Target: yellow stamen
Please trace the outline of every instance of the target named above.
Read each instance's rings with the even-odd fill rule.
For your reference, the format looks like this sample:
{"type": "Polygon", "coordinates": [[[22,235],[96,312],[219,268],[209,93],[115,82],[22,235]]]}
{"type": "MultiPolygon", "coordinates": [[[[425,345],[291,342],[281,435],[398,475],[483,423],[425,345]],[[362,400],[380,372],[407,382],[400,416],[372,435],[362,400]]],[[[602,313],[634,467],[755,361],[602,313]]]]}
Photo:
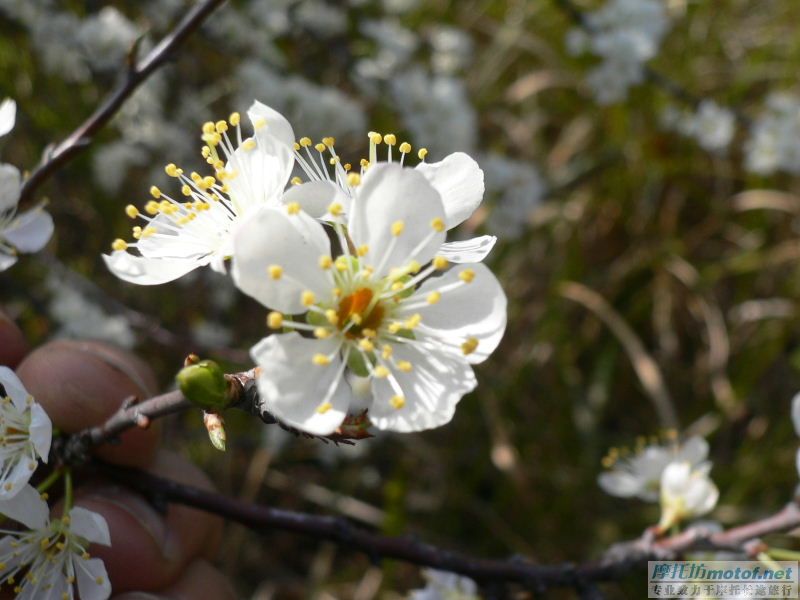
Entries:
{"type": "Polygon", "coordinates": [[[473,337],[469,337],[465,342],[461,344],[461,348],[464,355],[468,355],[474,352],[477,348],[479,344],[479,340],[473,337]]]}
{"type": "Polygon", "coordinates": [[[468,268],[461,271],[458,275],[460,279],[466,283],[471,283],[475,277],[475,273],[473,269],[468,268]]]}
{"type": "Polygon", "coordinates": [[[392,406],[396,409],[400,409],[405,405],[405,401],[404,397],[397,395],[396,395],[391,398],[390,402],[392,406]]]}
{"type": "Polygon", "coordinates": [[[399,236],[403,232],[405,225],[402,219],[394,222],[391,226],[391,234],[394,236],[399,236]]]}
{"type": "Polygon", "coordinates": [[[268,270],[269,276],[274,280],[278,280],[282,277],[283,271],[282,267],[278,265],[269,265],[268,270]]]}
{"type": "Polygon", "coordinates": [[[119,239],[115,239],[112,243],[112,249],[116,251],[123,251],[127,249],[128,245],[126,241],[118,238],[119,239]]]}
{"type": "Polygon", "coordinates": [[[312,359],[313,364],[320,366],[326,366],[330,364],[330,359],[328,356],[321,354],[315,354],[312,359]]]}
{"type": "Polygon", "coordinates": [[[311,306],[315,303],[316,299],[314,293],[310,291],[306,290],[301,295],[301,303],[305,306],[311,306]]]}
{"type": "Polygon", "coordinates": [[[278,329],[282,328],[283,324],[284,317],[282,313],[275,311],[273,311],[268,314],[267,319],[267,324],[270,329],[278,329]]]}

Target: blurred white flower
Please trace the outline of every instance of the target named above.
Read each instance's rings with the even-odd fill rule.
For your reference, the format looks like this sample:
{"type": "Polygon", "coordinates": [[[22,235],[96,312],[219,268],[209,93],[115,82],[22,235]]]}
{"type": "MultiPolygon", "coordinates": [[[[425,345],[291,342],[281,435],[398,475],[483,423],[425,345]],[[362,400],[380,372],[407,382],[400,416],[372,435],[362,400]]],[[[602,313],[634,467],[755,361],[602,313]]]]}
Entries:
{"type": "Polygon", "coordinates": [[[469,578],[448,572],[431,569],[424,569],[422,573],[427,582],[425,588],[411,591],[407,600],[480,600],[477,586],[475,582],[469,578]]]}
{"type": "Polygon", "coordinates": [[[394,101],[415,142],[429,147],[434,155],[442,156],[457,150],[469,152],[474,148],[477,138],[477,117],[474,109],[469,100],[464,80],[444,75],[432,75],[420,68],[413,68],[395,76],[390,82],[390,90],[394,101]]]}
{"type": "Polygon", "coordinates": [[[87,18],[81,23],[78,38],[89,62],[93,68],[102,71],[116,70],[124,68],[125,58],[139,34],[138,29],[128,18],[115,8],[111,6],[107,6],[87,18]]]}
{"type": "Polygon", "coordinates": [[[181,193],[188,201],[182,202],[173,199],[154,186],[151,190],[153,198],[141,212],[131,204],[125,210],[130,217],[142,219],[146,225],[133,228],[134,242],[128,243],[120,239],[113,242],[114,253],[103,256],[110,270],[124,280],[142,285],[154,285],[174,280],[199,267],[209,265],[216,271],[225,272],[224,261],[233,254],[232,235],[235,226],[264,204],[279,204],[294,165],[293,150],[294,136],[291,126],[281,114],[256,101],[247,112],[254,129],[254,136],[243,140],[238,112],[231,115],[230,121],[209,122],[203,126],[204,156],[215,171],[215,176],[187,175],[172,163],[164,170],[182,184],[181,193]],[[235,131],[234,141],[228,136],[229,126],[235,131]],[[139,255],[128,252],[128,248],[137,248],[139,255]]]}
{"type": "Polygon", "coordinates": [[[419,44],[418,36],[415,32],[401,25],[397,19],[388,19],[374,20],[370,19],[363,22],[360,26],[360,31],[367,37],[372,39],[377,47],[373,55],[357,60],[355,67],[356,75],[365,79],[388,80],[402,67],[404,67],[419,44]]]}
{"type": "Polygon", "coordinates": [[[767,99],[766,106],[762,113],[756,118],[750,130],[750,136],[745,145],[746,165],[750,171],[766,175],[782,170],[795,174],[800,174],[800,97],[787,93],[773,93],[767,99]]]}
{"type": "Polygon", "coordinates": [[[717,152],[727,149],[735,133],[736,119],[732,111],[722,107],[712,100],[703,100],[694,113],[683,113],[673,110],[665,111],[663,118],[666,126],[696,140],[706,151],[717,152]]]}
{"type": "Polygon", "coordinates": [[[12,500],[0,503],[0,512],[24,524],[29,529],[12,532],[0,539],[0,583],[11,584],[20,599],[42,598],[52,600],[65,598],[71,600],[79,595],[82,600],[104,600],[111,595],[111,587],[103,561],[96,558],[91,558],[87,551],[90,543],[110,546],[111,542],[108,526],[104,518],[99,514],[80,507],[73,507],[64,518],[51,520],[47,504],[34,489],[29,486],[12,500]]]}
{"type": "Polygon", "coordinates": [[[429,32],[428,36],[433,52],[431,58],[431,65],[435,72],[448,75],[453,74],[465,68],[472,61],[473,47],[472,40],[467,33],[457,28],[448,26],[436,26],[429,32]]]}
{"type": "MultiPolygon", "coordinates": [[[[800,392],[793,397],[791,409],[791,417],[794,428],[797,435],[800,436],[800,392]]],[[[800,474],[800,450],[799,448],[796,457],[796,466],[799,476],[800,474]]]]}
{"type": "Polygon", "coordinates": [[[487,196],[494,199],[488,219],[488,227],[490,231],[508,239],[518,238],[527,228],[531,213],[540,203],[546,188],[537,168],[529,163],[507,158],[498,154],[491,153],[481,158],[481,163],[485,171],[487,196]]]}
{"type": "Polygon", "coordinates": [[[318,35],[328,37],[344,33],[347,27],[347,13],[341,8],[333,4],[319,0],[304,0],[297,7],[293,14],[294,18],[299,25],[306,27],[318,35]]]}
{"type": "MultiPolygon", "coordinates": [[[[18,215],[18,205],[21,189],[21,175],[17,168],[11,165],[0,163],[0,271],[7,269],[17,262],[19,252],[30,253],[41,250],[51,237],[54,228],[52,218],[39,206],[18,215]]],[[[0,106],[0,136],[8,133],[14,126],[16,110],[15,102],[7,99],[0,106]]]]}
{"type": "Polygon", "coordinates": [[[687,461],[672,461],[664,470],[661,477],[660,488],[661,518],[659,522],[659,528],[663,531],[683,521],[704,515],[711,511],[715,506],[719,497],[718,489],[709,476],[711,465],[707,462],[696,466],[687,461]]]}
{"type": "Polygon", "coordinates": [[[0,137],[4,136],[12,130],[15,124],[16,112],[16,104],[14,100],[7,98],[0,105],[0,137]]]}
{"type": "Polygon", "coordinates": [[[591,53],[602,59],[602,63],[590,71],[586,81],[592,89],[598,102],[605,105],[626,98],[628,88],[643,81],[643,64],[655,57],[662,40],[669,28],[669,21],[664,4],[658,0],[609,0],[603,7],[586,15],[587,30],[571,30],[566,37],[566,45],[570,54],[591,53]]]}
{"type": "Polygon", "coordinates": [[[49,73],[56,74],[67,81],[74,82],[80,82],[87,81],[91,74],[85,60],[85,56],[79,40],[81,25],[80,19],[72,13],[43,10],[37,16],[32,23],[28,24],[32,31],[32,42],[45,68],[49,73]]]}
{"type": "Polygon", "coordinates": [[[244,60],[236,70],[235,77],[237,86],[240,91],[237,97],[237,102],[243,104],[256,97],[285,115],[290,121],[303,124],[302,135],[317,137],[328,135],[339,137],[350,136],[363,132],[366,128],[366,119],[364,110],[361,104],[339,90],[329,86],[320,86],[297,76],[283,77],[259,61],[253,60],[244,60]]]}
{"type": "Polygon", "coordinates": [[[435,255],[444,241],[446,212],[439,193],[420,171],[395,164],[371,165],[356,190],[344,233],[343,204],[336,200],[327,207],[327,220],[332,222],[344,254],[335,258],[323,226],[300,209],[300,202],[290,202],[283,208],[265,207],[239,229],[234,240],[233,278],[239,289],[275,310],[267,320],[272,329],[287,328],[314,333],[311,339],[294,332],[266,337],[250,351],[254,360],[262,369],[258,384],[264,407],[284,422],[313,434],[328,434],[339,428],[355,400],[345,377],[347,369],[370,380],[372,396],[367,417],[377,428],[406,432],[438,427],[450,421],[460,398],[477,385],[471,365],[485,360],[501,340],[506,324],[506,298],[496,278],[483,264],[459,265],[443,273],[448,261],[435,255]],[[305,323],[283,315],[305,313],[305,323]]]}
{"type": "Polygon", "coordinates": [[[97,305],[92,302],[77,290],[71,287],[61,279],[53,277],[46,282],[53,295],[49,305],[49,313],[61,326],[56,336],[81,339],[91,339],[109,342],[121,347],[130,349],[136,344],[136,338],[127,319],[120,315],[109,315],[97,305]]]}
{"type": "Polygon", "coordinates": [[[12,370],[4,366],[0,366],[0,388],[5,391],[0,398],[0,500],[7,500],[19,493],[28,482],[38,465],[38,458],[47,463],[52,437],[52,424],[44,410],[32,397],[12,370]]]}
{"type": "Polygon", "coordinates": [[[669,464],[688,464],[691,469],[710,469],[711,464],[707,459],[709,447],[706,441],[700,437],[692,437],[679,445],[672,443],[665,445],[650,444],[644,447],[631,457],[619,458],[617,453],[612,450],[609,457],[613,463],[613,468],[597,477],[600,487],[608,494],[620,497],[636,497],[649,502],[659,501],[663,474],[669,464]]]}

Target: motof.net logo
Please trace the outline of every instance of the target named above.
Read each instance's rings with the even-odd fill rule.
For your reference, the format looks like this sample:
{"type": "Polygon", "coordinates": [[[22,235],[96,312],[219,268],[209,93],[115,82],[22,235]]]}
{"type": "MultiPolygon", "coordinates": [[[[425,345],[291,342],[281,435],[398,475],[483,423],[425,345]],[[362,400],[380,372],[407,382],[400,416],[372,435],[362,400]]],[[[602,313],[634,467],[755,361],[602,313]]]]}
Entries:
{"type": "Polygon", "coordinates": [[[651,570],[650,577],[651,581],[663,580],[694,581],[698,580],[721,581],[747,581],[751,580],[764,581],[797,581],[797,563],[777,563],[769,567],[764,566],[759,563],[748,563],[744,565],[724,562],[720,563],[669,561],[667,562],[650,562],[651,570]],[[781,568],[773,568],[777,564],[781,565],[781,568]]]}

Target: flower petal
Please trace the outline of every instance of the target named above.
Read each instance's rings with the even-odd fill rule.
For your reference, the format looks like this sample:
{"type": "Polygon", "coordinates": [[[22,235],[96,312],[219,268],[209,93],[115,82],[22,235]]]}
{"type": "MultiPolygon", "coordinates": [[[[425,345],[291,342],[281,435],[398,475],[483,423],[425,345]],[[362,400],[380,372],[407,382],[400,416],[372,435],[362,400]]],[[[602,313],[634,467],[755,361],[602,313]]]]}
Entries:
{"type": "Polygon", "coordinates": [[[0,231],[0,237],[4,238],[20,251],[28,253],[40,251],[51,237],[54,229],[52,217],[39,206],[23,213],[15,218],[5,231],[0,231]]]}
{"type": "Polygon", "coordinates": [[[19,199],[21,183],[21,176],[19,170],[14,166],[7,164],[0,164],[0,214],[15,207],[19,199]]]}
{"type": "Polygon", "coordinates": [[[310,290],[319,297],[332,293],[333,285],[330,274],[319,266],[320,255],[330,255],[330,244],[322,225],[304,213],[288,214],[286,208],[275,208],[267,206],[258,211],[239,227],[234,236],[234,253],[232,272],[234,281],[241,290],[266,306],[282,312],[291,313],[305,312],[306,308],[301,301],[302,291],[310,290]],[[280,267],[282,274],[272,278],[268,270],[274,266],[280,267]]]}
{"type": "Polygon", "coordinates": [[[335,431],[345,418],[352,399],[350,389],[343,377],[344,366],[336,351],[339,343],[336,339],[319,340],[303,338],[297,332],[270,336],[263,339],[251,349],[251,357],[261,369],[258,386],[264,408],[285,423],[315,435],[326,435],[335,431]],[[313,364],[312,357],[317,354],[333,355],[329,364],[324,366],[313,364]]]}
{"type": "Polygon", "coordinates": [[[484,235],[467,240],[443,243],[438,253],[452,263],[474,263],[481,262],[489,253],[493,248],[497,240],[496,236],[484,235]]]}
{"type": "Polygon", "coordinates": [[[102,560],[97,558],[85,560],[77,556],[73,561],[75,569],[78,590],[81,600],[106,600],[111,595],[111,586],[105,566],[102,560]]]}
{"type": "Polygon", "coordinates": [[[38,491],[30,485],[26,485],[21,487],[13,497],[6,499],[0,500],[0,513],[13,520],[23,524],[30,529],[41,529],[45,527],[49,518],[49,509],[48,505],[41,497],[38,491]]]}
{"type": "Polygon", "coordinates": [[[708,442],[703,438],[699,436],[693,436],[685,441],[681,446],[674,460],[687,461],[694,467],[695,467],[708,458],[709,448],[708,442]]]}
{"type": "Polygon", "coordinates": [[[416,169],[423,174],[440,194],[444,206],[447,229],[451,229],[466,220],[480,204],[483,198],[485,188],[484,183],[484,175],[477,162],[468,155],[462,152],[457,152],[447,156],[443,160],[436,163],[421,163],[417,165],[416,169]]]}
{"type": "Polygon", "coordinates": [[[30,408],[31,414],[31,421],[29,429],[29,436],[36,452],[43,461],[47,464],[52,438],[52,422],[42,406],[37,403],[33,403],[30,408]]]}
{"type": "Polygon", "coordinates": [[[14,100],[7,98],[0,105],[0,136],[3,136],[10,132],[14,127],[16,114],[16,104],[14,100]]]}
{"type": "Polygon", "coordinates": [[[349,212],[351,199],[340,187],[329,181],[320,180],[292,186],[285,193],[283,197],[283,204],[297,202],[306,213],[317,219],[332,220],[327,208],[334,202],[341,204],[345,212],[349,212]]]}
{"type": "Polygon", "coordinates": [[[98,513],[76,506],[71,509],[69,514],[70,518],[70,531],[74,534],[86,539],[90,542],[107,546],[111,546],[111,541],[109,529],[106,521],[104,517],[98,513]]]}
{"type": "Polygon", "coordinates": [[[21,411],[26,408],[28,399],[30,396],[21,381],[11,369],[5,366],[0,366],[0,384],[5,390],[5,395],[10,397],[15,407],[21,411]]]}
{"type": "Polygon", "coordinates": [[[673,462],[667,466],[662,474],[661,483],[662,494],[671,497],[682,496],[685,492],[690,482],[691,470],[691,465],[687,462],[673,462]]]}
{"type": "Polygon", "coordinates": [[[262,138],[266,140],[268,138],[291,149],[295,141],[295,135],[292,127],[288,120],[279,112],[272,108],[258,101],[254,101],[247,113],[256,131],[256,135],[261,143],[262,138]],[[263,120],[264,126],[259,126],[261,120],[263,120]]]}
{"type": "Polygon", "coordinates": [[[798,436],[800,436],[800,393],[797,393],[792,400],[791,412],[791,416],[795,431],[798,436]]]}
{"type": "Polygon", "coordinates": [[[8,469],[8,464],[14,461],[13,466],[4,476],[0,481],[0,500],[8,499],[17,495],[28,483],[37,465],[36,461],[25,453],[19,452],[6,459],[4,467],[8,469]]]}
{"type": "Polygon", "coordinates": [[[446,424],[452,419],[457,404],[462,397],[476,387],[477,383],[471,367],[463,358],[441,353],[435,353],[419,347],[410,342],[406,344],[393,344],[393,357],[398,361],[408,361],[412,366],[412,370],[407,372],[392,369],[392,375],[402,392],[404,403],[400,408],[395,408],[391,401],[394,396],[398,395],[389,378],[372,378],[373,400],[368,412],[369,420],[380,429],[407,432],[426,430],[446,424]]]}
{"type": "Polygon", "coordinates": [[[9,254],[5,253],[0,250],[0,272],[4,271],[12,266],[17,262],[18,258],[16,255],[9,254]]]}
{"type": "Polygon", "coordinates": [[[156,285],[166,283],[175,280],[189,272],[208,263],[208,257],[196,258],[148,258],[133,255],[125,251],[117,251],[109,255],[103,255],[103,259],[111,272],[121,279],[139,285],[156,285]]]}
{"type": "Polygon", "coordinates": [[[444,219],[444,211],[439,194],[418,171],[395,164],[381,163],[370,167],[356,193],[350,215],[350,234],[356,246],[366,245],[369,250],[364,260],[378,270],[376,276],[385,275],[392,268],[406,266],[410,260],[414,259],[423,264],[431,259],[444,241],[445,233],[435,231],[432,225],[435,219],[444,219]],[[393,235],[391,230],[399,224],[402,230],[398,235],[393,235]]]}
{"type": "Polygon", "coordinates": [[[478,346],[466,357],[468,362],[475,364],[482,362],[492,353],[499,343],[505,331],[507,316],[507,300],[499,282],[485,265],[479,263],[470,266],[460,265],[452,268],[442,276],[431,278],[424,282],[409,301],[424,299],[434,290],[443,289],[440,302],[409,308],[407,302],[401,305],[399,313],[403,315],[420,314],[422,318],[420,332],[429,335],[458,353],[462,353],[461,344],[468,338],[478,339],[478,346]],[[471,283],[460,285],[460,273],[468,268],[474,272],[474,278],[471,283]],[[446,290],[449,285],[455,285],[454,289],[446,290]]]}
{"type": "Polygon", "coordinates": [[[598,483],[603,490],[610,495],[618,497],[633,497],[639,495],[642,489],[642,481],[630,473],[619,470],[615,470],[602,473],[598,476],[598,483]]]}

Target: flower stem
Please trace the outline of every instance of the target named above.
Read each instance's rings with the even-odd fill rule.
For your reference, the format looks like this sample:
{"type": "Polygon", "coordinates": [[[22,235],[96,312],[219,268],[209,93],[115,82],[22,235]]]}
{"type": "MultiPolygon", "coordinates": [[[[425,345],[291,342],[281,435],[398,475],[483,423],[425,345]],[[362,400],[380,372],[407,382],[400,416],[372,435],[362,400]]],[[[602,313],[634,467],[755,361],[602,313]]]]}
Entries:
{"type": "Polygon", "coordinates": [[[786,549],[776,548],[769,548],[766,553],[771,559],[777,560],[800,561],[800,551],[794,551],[786,549]]]}
{"type": "Polygon", "coordinates": [[[57,468],[51,473],[37,486],[37,490],[40,494],[45,492],[64,475],[64,468],[57,468]]]}
{"type": "Polygon", "coordinates": [[[73,502],[73,483],[71,469],[67,468],[64,472],[64,502],[63,515],[66,516],[72,508],[73,502]]]}

